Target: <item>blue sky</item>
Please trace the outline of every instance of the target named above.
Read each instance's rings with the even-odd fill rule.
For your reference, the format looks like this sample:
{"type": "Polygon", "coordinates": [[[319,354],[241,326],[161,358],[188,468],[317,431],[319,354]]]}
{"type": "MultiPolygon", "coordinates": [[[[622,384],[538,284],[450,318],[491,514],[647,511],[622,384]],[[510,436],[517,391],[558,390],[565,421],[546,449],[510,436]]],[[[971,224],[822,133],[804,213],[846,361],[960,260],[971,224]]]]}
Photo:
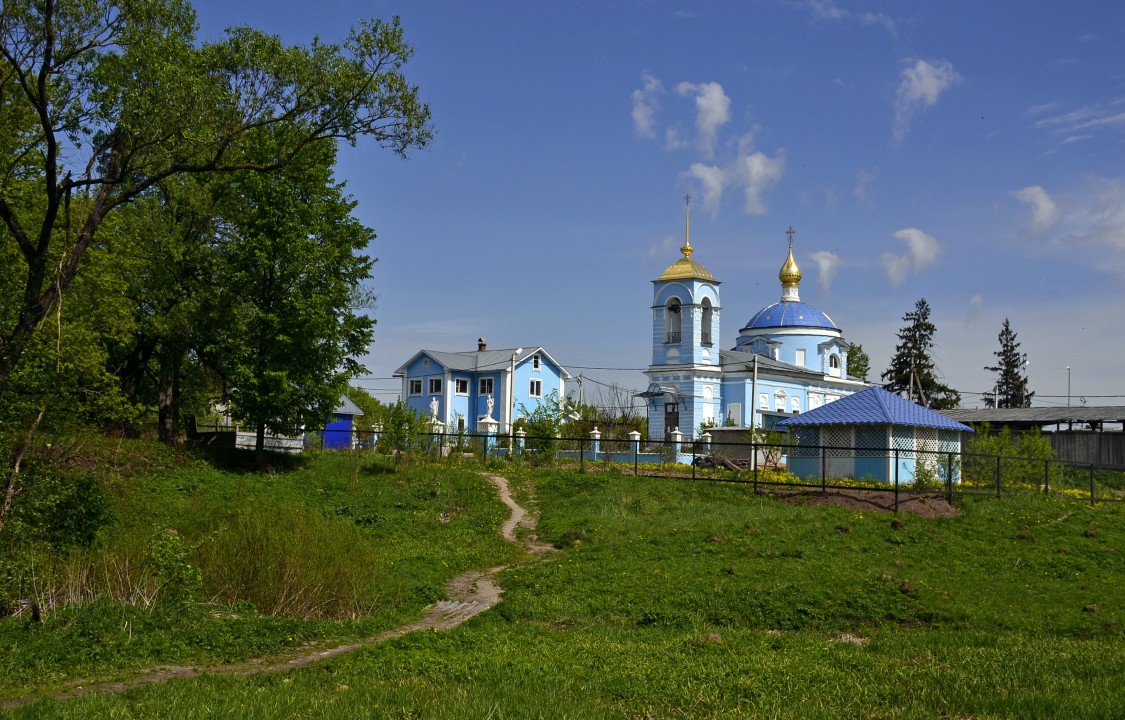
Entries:
{"type": "Polygon", "coordinates": [[[403,161],[364,142],[340,155],[339,174],[359,203],[357,216],[376,231],[377,330],[362,384],[386,400],[398,394],[390,373],[419,349],[470,350],[482,335],[492,348],[542,345],[576,374],[641,389],[650,355],[652,280],[679,256],[684,224],[683,195],[691,193],[693,255],[722,282],[721,340],[728,348],[754,312],[778,299],[789,225],[802,272],[801,298],[825,311],[872,356],[872,380],[887,367],[904,314],[923,296],[932,305],[938,368],[972,408],[991,387],[1001,322],[1008,317],[1026,353],[1036,405],[1066,404],[1068,365],[1074,404],[1125,404],[1125,339],[1125,12],[1118,3],[859,2],[816,0],[684,3],[648,2],[207,2],[196,2],[202,38],[217,38],[228,25],[251,24],[293,43],[341,39],[357,18],[398,16],[416,53],[405,70],[432,108],[436,135],[432,146],[403,161]]]}

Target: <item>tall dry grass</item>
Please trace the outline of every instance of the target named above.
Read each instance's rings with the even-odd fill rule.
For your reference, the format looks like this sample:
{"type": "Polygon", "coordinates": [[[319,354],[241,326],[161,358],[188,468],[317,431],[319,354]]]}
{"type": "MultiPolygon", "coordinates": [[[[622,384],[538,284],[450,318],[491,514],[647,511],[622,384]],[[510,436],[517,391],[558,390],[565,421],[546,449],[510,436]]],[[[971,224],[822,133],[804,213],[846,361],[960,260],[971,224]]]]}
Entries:
{"type": "Polygon", "coordinates": [[[352,522],[345,518],[327,517],[298,505],[256,502],[240,507],[223,517],[214,519],[206,540],[197,546],[191,557],[202,575],[204,596],[225,603],[250,602],[263,614],[315,618],[353,618],[366,613],[378,603],[379,556],[373,545],[352,522]]]}

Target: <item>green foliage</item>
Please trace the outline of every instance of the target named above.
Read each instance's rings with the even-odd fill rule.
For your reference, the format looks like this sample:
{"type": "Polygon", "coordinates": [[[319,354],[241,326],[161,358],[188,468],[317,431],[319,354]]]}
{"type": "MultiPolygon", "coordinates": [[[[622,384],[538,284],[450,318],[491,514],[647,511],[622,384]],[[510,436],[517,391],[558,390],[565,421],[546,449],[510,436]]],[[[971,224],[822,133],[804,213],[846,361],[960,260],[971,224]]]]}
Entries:
{"type": "Polygon", "coordinates": [[[746,441],[755,445],[761,459],[763,468],[776,468],[782,456],[791,448],[796,446],[796,440],[786,432],[780,430],[757,427],[746,432],[746,441]]]}
{"type": "Polygon", "coordinates": [[[889,368],[881,374],[884,389],[910,399],[926,407],[937,410],[955,408],[961,403],[959,393],[941,382],[932,357],[936,327],[930,320],[930,307],[927,301],[923,298],[918,300],[914,309],[904,314],[903,321],[907,323],[898,333],[899,342],[889,368]]]}
{"type": "Polygon", "coordinates": [[[368,431],[372,430],[381,423],[389,408],[365,389],[353,385],[348,388],[346,393],[356,406],[360,408],[364,414],[353,419],[355,430],[368,431]]]}
{"type": "Polygon", "coordinates": [[[394,405],[387,408],[381,419],[382,431],[376,446],[377,451],[386,454],[393,454],[397,460],[405,455],[410,456],[422,448],[423,443],[431,440],[428,434],[432,431],[428,420],[417,413],[400,399],[394,405]]]}
{"type": "Polygon", "coordinates": [[[212,384],[230,392],[239,416],[270,428],[320,424],[365,349],[372,321],[353,310],[371,263],[360,251],[374,235],[349,216],[354,205],[330,176],[337,142],[368,138],[400,156],[431,141],[430,112],[401,72],[412,53],[397,19],[361,21],[339,46],[314,40],[308,47],[293,47],[250,27],[235,28],[216,42],[196,40],[194,11],[184,0],[18,0],[0,4],[0,268],[0,456],[9,481],[0,490],[0,531],[22,487],[18,461],[38,426],[55,429],[66,423],[133,424],[137,403],[158,403],[162,437],[173,439],[176,410],[189,397],[198,404],[212,384]],[[230,314],[211,326],[203,288],[233,292],[220,307],[230,314]],[[209,214],[216,199],[224,206],[220,222],[209,214]],[[143,387],[153,371],[157,387],[143,387]],[[218,368],[219,381],[202,373],[218,368]]]}
{"type": "Polygon", "coordinates": [[[988,422],[974,427],[975,431],[965,442],[962,469],[964,482],[987,487],[995,486],[998,468],[1002,488],[1025,488],[1040,489],[1046,481],[1058,485],[1064,469],[1053,462],[1055,455],[1049,439],[1043,436],[1037,427],[1014,436],[1006,426],[997,432],[992,432],[988,422]]]}
{"type": "Polygon", "coordinates": [[[866,381],[870,370],[870,358],[859,343],[854,343],[848,347],[847,360],[847,371],[848,375],[866,381]]]}
{"type": "Polygon", "coordinates": [[[155,572],[160,584],[160,591],[162,598],[176,603],[190,601],[199,598],[202,577],[199,570],[189,562],[189,552],[177,531],[165,530],[155,534],[150,544],[150,555],[155,565],[155,572]]]}
{"type": "Polygon", "coordinates": [[[562,405],[557,391],[553,391],[549,395],[545,396],[530,410],[521,403],[519,407],[520,418],[516,423],[516,428],[526,431],[525,450],[537,463],[546,463],[553,462],[560,445],[560,439],[564,415],[562,405]]]}

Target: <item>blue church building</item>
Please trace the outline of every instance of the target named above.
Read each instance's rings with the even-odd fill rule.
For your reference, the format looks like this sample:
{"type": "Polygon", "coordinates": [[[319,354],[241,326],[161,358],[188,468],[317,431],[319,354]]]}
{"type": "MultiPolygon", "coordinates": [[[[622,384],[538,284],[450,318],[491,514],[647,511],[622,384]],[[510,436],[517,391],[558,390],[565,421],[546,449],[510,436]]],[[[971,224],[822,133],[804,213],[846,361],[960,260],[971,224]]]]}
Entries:
{"type": "Polygon", "coordinates": [[[565,397],[566,381],[573,378],[543,347],[488,350],[485,339],[479,338],[477,351],[450,352],[430,350],[420,350],[392,374],[402,379],[401,396],[406,404],[420,415],[438,421],[446,432],[477,432],[482,421],[492,419],[501,434],[511,433],[515,422],[555,393],[560,400],[565,397]]]}
{"type": "Polygon", "coordinates": [[[653,282],[652,321],[652,360],[646,372],[648,388],[641,396],[647,400],[649,439],[664,439],[677,428],[685,439],[695,438],[702,426],[729,425],[752,428],[772,428],[789,416],[823,406],[867,387],[865,382],[847,375],[847,353],[849,345],[836,323],[824,312],[800,300],[799,287],[802,275],[793,255],[793,228],[789,228],[789,251],[780,270],[781,295],[779,300],[755,312],[740,330],[730,350],[720,349],[721,281],[693,257],[688,214],[681,256],[653,282]]]}

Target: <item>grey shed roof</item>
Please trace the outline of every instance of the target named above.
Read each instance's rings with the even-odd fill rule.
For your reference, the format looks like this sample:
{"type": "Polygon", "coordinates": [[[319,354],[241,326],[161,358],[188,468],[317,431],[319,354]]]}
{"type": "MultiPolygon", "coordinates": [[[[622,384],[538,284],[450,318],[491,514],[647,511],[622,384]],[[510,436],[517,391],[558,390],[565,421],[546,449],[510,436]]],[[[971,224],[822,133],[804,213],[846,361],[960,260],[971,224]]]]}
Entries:
{"type": "Polygon", "coordinates": [[[1020,408],[957,409],[946,411],[949,416],[964,423],[977,423],[988,422],[995,426],[1007,425],[1016,426],[1038,426],[1069,422],[1090,423],[1125,422],[1125,406],[1050,406],[1046,407],[1020,408]]]}
{"type": "Polygon", "coordinates": [[[784,427],[836,425],[895,425],[944,429],[973,432],[971,428],[938,413],[877,387],[871,387],[863,391],[847,396],[811,411],[788,418],[778,425],[784,427]]]}
{"type": "Polygon", "coordinates": [[[334,414],[360,416],[364,415],[364,412],[345,395],[340,397],[341,398],[337,406],[334,411],[334,414]]]}

